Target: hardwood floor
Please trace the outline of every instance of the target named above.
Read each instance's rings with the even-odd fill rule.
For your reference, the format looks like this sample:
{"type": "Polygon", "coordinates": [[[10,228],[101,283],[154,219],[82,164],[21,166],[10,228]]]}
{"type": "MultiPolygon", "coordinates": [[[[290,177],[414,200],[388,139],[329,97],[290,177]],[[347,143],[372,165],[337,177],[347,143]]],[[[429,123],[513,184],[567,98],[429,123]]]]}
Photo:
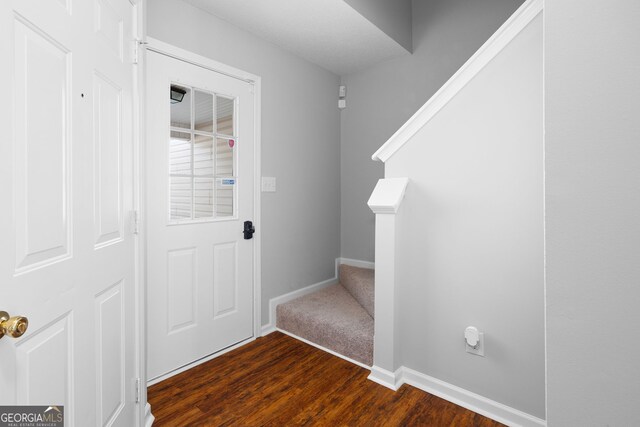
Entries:
{"type": "Polygon", "coordinates": [[[332,426],[500,426],[503,425],[406,384],[394,392],[367,379],[368,371],[281,333],[276,332],[150,387],[147,395],[156,419],[154,426],[295,426],[299,425],[332,426]]]}

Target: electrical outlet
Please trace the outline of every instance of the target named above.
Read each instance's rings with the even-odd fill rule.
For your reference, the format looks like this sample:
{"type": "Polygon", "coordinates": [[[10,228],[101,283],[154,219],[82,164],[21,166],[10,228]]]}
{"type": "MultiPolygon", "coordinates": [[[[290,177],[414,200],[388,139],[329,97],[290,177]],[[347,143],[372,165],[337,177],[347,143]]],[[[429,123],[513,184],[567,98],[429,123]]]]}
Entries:
{"type": "Polygon", "coordinates": [[[466,352],[483,357],[485,356],[484,351],[484,333],[481,332],[477,335],[479,336],[479,340],[475,348],[469,345],[465,342],[466,352]]]}

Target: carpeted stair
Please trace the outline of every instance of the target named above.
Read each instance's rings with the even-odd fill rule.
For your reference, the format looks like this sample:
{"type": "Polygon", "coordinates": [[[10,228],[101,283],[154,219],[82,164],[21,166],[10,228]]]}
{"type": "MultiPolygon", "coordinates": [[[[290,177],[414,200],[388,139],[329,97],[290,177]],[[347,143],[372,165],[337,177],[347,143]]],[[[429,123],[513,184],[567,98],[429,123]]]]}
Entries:
{"type": "Polygon", "coordinates": [[[374,305],[374,270],[344,265],[339,268],[340,283],[276,306],[276,324],[278,328],[336,352],[371,367],[373,361],[374,305]]]}

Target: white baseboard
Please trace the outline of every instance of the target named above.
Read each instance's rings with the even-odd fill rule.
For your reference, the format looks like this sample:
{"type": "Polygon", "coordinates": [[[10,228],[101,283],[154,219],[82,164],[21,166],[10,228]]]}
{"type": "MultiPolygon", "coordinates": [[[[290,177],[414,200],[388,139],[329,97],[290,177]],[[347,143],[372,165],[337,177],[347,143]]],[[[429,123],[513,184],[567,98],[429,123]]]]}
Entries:
{"type": "Polygon", "coordinates": [[[145,406],[145,413],[144,426],[147,427],[151,427],[155,419],[151,412],[151,407],[149,403],[148,402],[145,406]]]}
{"type": "Polygon", "coordinates": [[[371,373],[368,377],[368,379],[395,391],[402,385],[402,368],[400,368],[394,372],[392,372],[374,365],[371,369],[371,373]]]}
{"type": "Polygon", "coordinates": [[[269,304],[269,323],[262,326],[261,330],[262,332],[262,336],[266,335],[276,330],[276,307],[280,304],[290,301],[297,298],[317,291],[321,289],[325,288],[338,282],[337,276],[326,280],[288,293],[274,298],[270,299],[269,304]]]}
{"type": "Polygon", "coordinates": [[[276,331],[275,325],[274,325],[270,323],[266,325],[264,325],[262,326],[261,331],[261,336],[263,337],[272,333],[276,331]]]}
{"type": "Polygon", "coordinates": [[[399,384],[405,383],[413,386],[434,395],[509,426],[536,427],[546,426],[546,421],[464,389],[408,368],[402,367],[401,379],[399,384]]]}
{"type": "Polygon", "coordinates": [[[251,337],[247,339],[237,343],[233,345],[223,349],[215,353],[204,357],[167,373],[149,380],[147,382],[147,387],[151,386],[194,367],[211,360],[222,355],[238,348],[255,340],[255,337],[251,337]]]}
{"type": "Polygon", "coordinates": [[[334,351],[320,345],[312,342],[306,339],[276,327],[276,330],[291,337],[324,351],[340,358],[354,364],[367,370],[371,370],[371,367],[365,364],[345,356],[338,353],[334,351]]]}
{"type": "Polygon", "coordinates": [[[337,258],[336,263],[337,265],[342,264],[348,265],[350,266],[362,268],[373,269],[375,268],[375,263],[367,261],[357,260],[348,258],[344,258],[340,257],[341,258],[337,258]]]}

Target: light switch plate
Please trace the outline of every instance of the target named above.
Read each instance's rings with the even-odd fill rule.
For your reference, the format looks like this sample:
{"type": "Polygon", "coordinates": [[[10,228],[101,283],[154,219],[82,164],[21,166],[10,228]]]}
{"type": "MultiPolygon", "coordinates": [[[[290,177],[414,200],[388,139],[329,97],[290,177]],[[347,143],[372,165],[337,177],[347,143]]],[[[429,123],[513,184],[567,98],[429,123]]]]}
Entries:
{"type": "Polygon", "coordinates": [[[276,178],[274,177],[262,177],[261,182],[261,188],[262,192],[276,192],[276,178]]]}

